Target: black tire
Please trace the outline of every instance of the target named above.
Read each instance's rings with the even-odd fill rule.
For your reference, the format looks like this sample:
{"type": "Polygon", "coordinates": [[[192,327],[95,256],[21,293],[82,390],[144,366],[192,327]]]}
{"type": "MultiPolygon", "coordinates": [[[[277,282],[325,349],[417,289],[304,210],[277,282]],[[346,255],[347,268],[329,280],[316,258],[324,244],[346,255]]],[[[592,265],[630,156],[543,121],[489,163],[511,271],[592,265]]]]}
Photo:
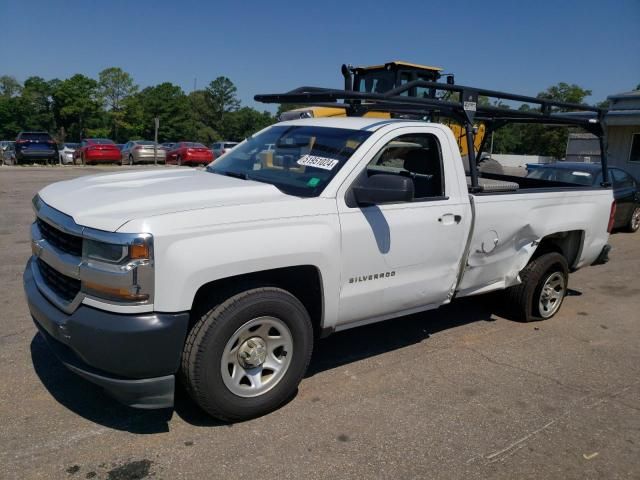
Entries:
{"type": "Polygon", "coordinates": [[[129,155],[129,165],[132,166],[134,165],[134,160],[132,155],[129,155]]]}
{"type": "Polygon", "coordinates": [[[261,287],[238,293],[208,310],[193,327],[186,340],[181,363],[181,377],[190,395],[201,408],[214,417],[225,421],[236,422],[258,417],[276,409],[293,396],[308,367],[313,347],[313,331],[310,318],[305,308],[299,300],[287,291],[274,287],[261,287]],[[221,372],[223,354],[228,343],[234,334],[250,321],[262,317],[274,317],[286,325],[291,333],[293,350],[289,365],[278,382],[267,391],[255,397],[245,397],[234,394],[226,385],[221,372]]]}
{"type": "Polygon", "coordinates": [[[541,255],[533,259],[520,273],[521,284],[511,287],[505,291],[507,306],[514,319],[526,322],[545,320],[554,316],[559,310],[566,294],[568,282],[568,265],[564,256],[555,252],[549,252],[541,255]],[[547,280],[555,273],[560,275],[563,281],[563,290],[557,304],[551,313],[541,311],[539,307],[543,288],[547,280]]]}
{"type": "Polygon", "coordinates": [[[633,233],[640,229],[640,207],[635,207],[628,222],[626,226],[626,231],[633,233]]]}

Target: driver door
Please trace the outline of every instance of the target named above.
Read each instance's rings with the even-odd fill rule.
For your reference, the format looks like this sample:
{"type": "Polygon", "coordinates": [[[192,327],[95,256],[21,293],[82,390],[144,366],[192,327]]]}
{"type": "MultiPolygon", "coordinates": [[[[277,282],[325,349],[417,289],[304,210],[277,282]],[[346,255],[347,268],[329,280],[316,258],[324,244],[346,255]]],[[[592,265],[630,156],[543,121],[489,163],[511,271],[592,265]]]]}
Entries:
{"type": "Polygon", "coordinates": [[[352,176],[345,183],[338,196],[338,210],[342,234],[342,261],[340,303],[338,324],[361,323],[426,309],[448,302],[455,289],[459,265],[465,246],[471,215],[466,191],[461,193],[457,175],[463,175],[461,164],[456,171],[449,138],[441,128],[424,126],[396,129],[384,136],[368,153],[352,176]],[[354,205],[350,190],[361,175],[383,174],[410,176],[414,183],[415,194],[413,201],[367,206],[354,205]]]}

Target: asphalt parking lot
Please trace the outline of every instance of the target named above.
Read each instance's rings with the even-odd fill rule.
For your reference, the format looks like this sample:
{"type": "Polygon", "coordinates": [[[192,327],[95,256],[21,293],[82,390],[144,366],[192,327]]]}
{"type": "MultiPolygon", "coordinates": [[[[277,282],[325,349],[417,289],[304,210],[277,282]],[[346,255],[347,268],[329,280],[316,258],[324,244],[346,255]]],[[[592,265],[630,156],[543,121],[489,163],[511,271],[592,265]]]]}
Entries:
{"type": "Polygon", "coordinates": [[[614,249],[609,264],[579,271],[570,278],[571,293],[557,317],[543,323],[521,324],[499,317],[499,297],[464,299],[437,311],[398,319],[337,334],[319,343],[308,374],[295,398],[281,409],[265,417],[239,424],[225,425],[208,418],[180,390],[174,411],[141,411],[120,406],[95,387],[67,371],[54,358],[36,332],[25,303],[22,288],[22,271],[30,253],[28,229],[33,217],[29,199],[47,183],[104,170],[96,167],[0,167],[0,379],[0,479],[48,478],[74,479],[273,478],[427,478],[431,479],[538,478],[640,478],[640,234],[617,233],[610,238],[614,249]]]}

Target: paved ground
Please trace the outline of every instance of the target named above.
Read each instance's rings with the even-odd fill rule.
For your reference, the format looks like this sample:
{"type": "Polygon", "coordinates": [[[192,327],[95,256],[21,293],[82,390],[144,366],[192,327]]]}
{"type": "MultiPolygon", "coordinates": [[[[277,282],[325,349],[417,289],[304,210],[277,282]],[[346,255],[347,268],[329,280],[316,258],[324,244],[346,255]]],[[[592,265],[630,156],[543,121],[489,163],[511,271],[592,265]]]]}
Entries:
{"type": "Polygon", "coordinates": [[[66,371],[50,354],[31,323],[23,297],[21,281],[22,269],[29,255],[28,227],[32,219],[29,200],[38,189],[50,182],[96,171],[92,168],[0,168],[0,322],[0,478],[122,479],[143,478],[387,478],[502,479],[549,478],[640,478],[640,235],[616,234],[610,239],[615,249],[610,264],[581,271],[571,277],[572,294],[557,317],[544,323],[518,324],[495,315],[499,302],[490,298],[461,301],[440,310],[346,332],[322,341],[296,397],[285,407],[266,417],[240,424],[222,425],[209,419],[180,392],[175,411],[140,411],[119,406],[95,387],[66,371]]]}

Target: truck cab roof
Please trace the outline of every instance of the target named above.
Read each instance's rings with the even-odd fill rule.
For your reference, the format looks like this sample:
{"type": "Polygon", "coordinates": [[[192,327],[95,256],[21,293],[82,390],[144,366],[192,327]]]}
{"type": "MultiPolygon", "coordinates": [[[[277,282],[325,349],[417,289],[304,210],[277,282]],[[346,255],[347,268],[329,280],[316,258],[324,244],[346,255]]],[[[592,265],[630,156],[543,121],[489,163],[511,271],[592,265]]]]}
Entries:
{"type": "Polygon", "coordinates": [[[399,127],[403,124],[412,125],[419,123],[426,125],[430,123],[419,120],[397,119],[385,119],[365,117],[321,117],[319,118],[311,118],[297,119],[281,122],[278,125],[312,126],[358,130],[375,131],[385,126],[392,124],[398,124],[399,127]]]}

